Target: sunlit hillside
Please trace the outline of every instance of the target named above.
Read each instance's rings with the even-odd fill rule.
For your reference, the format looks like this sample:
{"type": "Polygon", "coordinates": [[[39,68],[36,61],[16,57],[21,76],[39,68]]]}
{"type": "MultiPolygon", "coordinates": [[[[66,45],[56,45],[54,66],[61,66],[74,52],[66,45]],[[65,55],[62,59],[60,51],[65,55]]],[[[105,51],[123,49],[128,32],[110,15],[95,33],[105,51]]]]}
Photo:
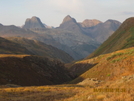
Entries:
{"type": "Polygon", "coordinates": [[[91,59],[87,59],[79,61],[73,64],[74,65],[70,68],[75,68],[73,72],[76,74],[77,74],[77,70],[81,71],[80,70],[82,70],[80,69],[85,70],[83,69],[88,70],[84,73],[82,74],[82,72],[80,73],[83,75],[80,75],[79,77],[72,81],[72,83],[77,83],[87,78],[98,78],[100,80],[114,80],[120,77],[127,75],[133,74],[134,72],[134,59],[133,61],[134,57],[134,48],[132,48],[134,47],[122,50],[107,54],[98,56],[91,59]]]}

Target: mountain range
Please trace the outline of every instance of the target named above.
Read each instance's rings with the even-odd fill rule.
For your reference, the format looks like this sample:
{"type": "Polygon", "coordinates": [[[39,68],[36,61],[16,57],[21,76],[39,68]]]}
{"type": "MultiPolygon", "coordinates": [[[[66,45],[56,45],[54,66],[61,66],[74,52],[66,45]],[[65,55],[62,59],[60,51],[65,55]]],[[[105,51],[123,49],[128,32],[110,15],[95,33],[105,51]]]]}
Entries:
{"type": "MultiPolygon", "coordinates": [[[[73,18],[69,15],[67,15],[63,20],[59,27],[55,28],[56,29],[51,29],[43,28],[39,26],[36,28],[30,28],[30,30],[36,33],[38,33],[38,35],[42,37],[38,38],[40,37],[33,38],[35,39],[43,42],[47,44],[49,44],[58,48],[66,52],[70,55],[76,60],[81,59],[85,57],[89,54],[93,52],[97,47],[119,27],[121,23],[117,21],[113,20],[109,20],[104,23],[100,22],[102,21],[94,20],[87,20],[82,23],[84,24],[85,22],[88,23],[93,23],[92,26],[83,27],[73,18]],[[104,30],[102,31],[104,32],[100,32],[100,29],[104,30]],[[106,26],[108,27],[105,27],[106,26]]],[[[24,26],[28,26],[27,23],[27,19],[24,26]]],[[[25,29],[29,29],[29,27],[25,27],[25,29]]],[[[33,17],[29,20],[32,21],[33,17]]],[[[36,21],[38,21],[37,19],[36,21]]],[[[40,23],[39,21],[38,23],[40,23]]],[[[32,24],[31,25],[32,27],[32,24]]]]}

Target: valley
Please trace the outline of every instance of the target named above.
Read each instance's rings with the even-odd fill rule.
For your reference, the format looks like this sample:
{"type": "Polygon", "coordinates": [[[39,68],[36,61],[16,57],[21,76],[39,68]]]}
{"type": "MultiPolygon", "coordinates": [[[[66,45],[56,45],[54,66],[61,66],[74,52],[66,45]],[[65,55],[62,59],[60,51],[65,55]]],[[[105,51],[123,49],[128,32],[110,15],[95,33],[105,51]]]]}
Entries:
{"type": "Polygon", "coordinates": [[[125,20],[122,24],[118,21],[114,20],[108,20],[104,22],[97,20],[91,20],[87,19],[82,22],[78,22],[68,14],[63,20],[59,27],[49,27],[41,22],[41,21],[38,17],[34,16],[32,18],[28,18],[22,28],[12,25],[10,26],[0,25],[0,101],[134,101],[134,87],[133,85],[134,81],[134,37],[134,18],[132,17],[125,20]]]}

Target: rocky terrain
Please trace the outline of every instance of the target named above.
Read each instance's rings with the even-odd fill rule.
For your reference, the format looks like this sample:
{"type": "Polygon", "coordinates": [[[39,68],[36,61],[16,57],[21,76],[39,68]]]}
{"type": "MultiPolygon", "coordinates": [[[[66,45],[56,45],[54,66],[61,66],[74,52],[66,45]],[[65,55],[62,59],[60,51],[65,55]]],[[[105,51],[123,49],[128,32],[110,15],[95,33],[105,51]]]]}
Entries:
{"type": "Polygon", "coordinates": [[[39,28],[45,28],[45,27],[41,21],[38,17],[33,16],[30,20],[30,18],[26,19],[25,25],[22,27],[26,29],[39,28]]]}

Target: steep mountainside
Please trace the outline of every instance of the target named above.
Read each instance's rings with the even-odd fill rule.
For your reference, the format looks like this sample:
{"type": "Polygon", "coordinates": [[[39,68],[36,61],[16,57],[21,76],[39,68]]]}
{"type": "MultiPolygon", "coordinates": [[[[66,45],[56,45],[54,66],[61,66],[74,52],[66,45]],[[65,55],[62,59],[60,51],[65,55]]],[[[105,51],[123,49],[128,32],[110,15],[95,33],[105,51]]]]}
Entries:
{"type": "Polygon", "coordinates": [[[84,20],[82,23],[78,23],[82,26],[81,27],[85,28],[90,27],[92,27],[98,25],[98,24],[103,22],[100,21],[95,19],[91,20],[89,19],[84,20]]]}
{"type": "Polygon", "coordinates": [[[22,27],[26,29],[37,28],[45,28],[45,27],[41,21],[38,17],[33,16],[30,20],[30,18],[26,19],[25,23],[26,24],[22,27]]]}
{"type": "Polygon", "coordinates": [[[10,38],[5,38],[7,39],[14,42],[15,43],[17,43],[29,50],[31,52],[35,54],[36,55],[42,56],[53,59],[58,59],[62,61],[67,63],[73,61],[73,58],[69,55],[63,51],[56,48],[50,45],[46,45],[45,43],[40,42],[36,40],[29,40],[25,38],[15,37],[8,37],[10,38]]]}
{"type": "Polygon", "coordinates": [[[37,33],[41,33],[39,34],[43,37],[48,36],[52,37],[52,39],[53,39],[57,42],[47,42],[47,40],[42,40],[46,43],[56,47],[63,50],[69,54],[75,59],[78,60],[76,59],[81,59],[85,57],[89,54],[93,52],[99,45],[99,43],[97,43],[94,41],[92,40],[94,39],[88,38],[90,37],[86,35],[81,33],[82,34],[78,34],[68,30],[58,29],[43,29],[45,30],[41,29],[43,30],[39,29],[33,29],[31,30],[37,33]]]}
{"type": "Polygon", "coordinates": [[[0,54],[35,54],[24,47],[17,43],[15,43],[13,42],[0,37],[0,54]]]}
{"type": "Polygon", "coordinates": [[[22,55],[2,55],[1,53],[0,58],[0,85],[5,84],[15,84],[23,86],[27,86],[42,85],[46,85],[59,84],[65,82],[69,80],[71,80],[71,78],[68,72],[64,69],[64,65],[60,62],[55,60],[53,61],[51,61],[47,58],[40,57],[36,56],[22,55]]]}
{"type": "Polygon", "coordinates": [[[132,47],[134,46],[134,18],[130,18],[125,21],[123,23],[114,34],[111,34],[113,35],[109,37],[97,50],[87,57],[88,58],[89,58],[100,55],[101,54],[103,54],[113,52],[118,50],[127,48],[132,47]]]}

